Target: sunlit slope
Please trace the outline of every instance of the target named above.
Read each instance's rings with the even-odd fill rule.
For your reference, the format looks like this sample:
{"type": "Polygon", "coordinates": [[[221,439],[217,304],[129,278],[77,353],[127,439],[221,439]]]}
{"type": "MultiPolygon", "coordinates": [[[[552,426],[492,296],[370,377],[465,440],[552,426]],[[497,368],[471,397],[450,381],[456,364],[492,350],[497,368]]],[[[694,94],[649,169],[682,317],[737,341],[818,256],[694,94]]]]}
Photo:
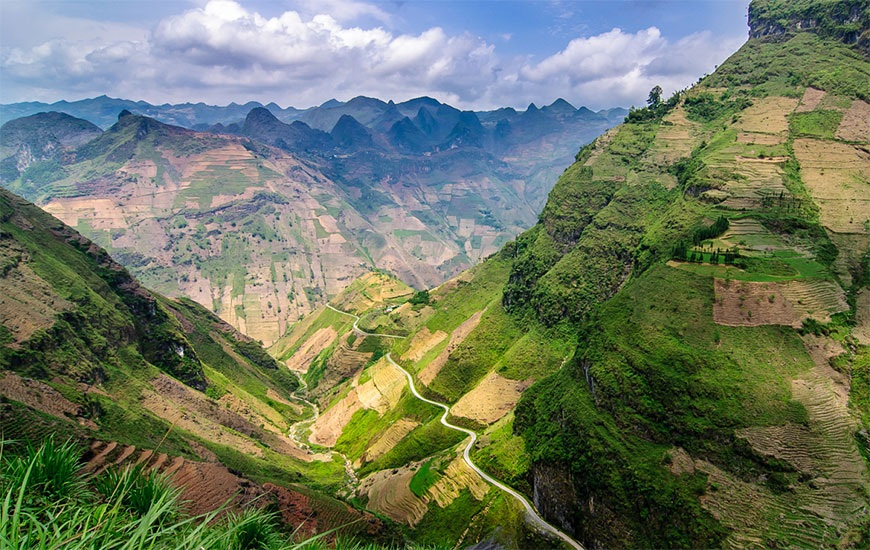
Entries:
{"type": "Polygon", "coordinates": [[[299,482],[334,493],[345,486],[343,466],[331,457],[307,453],[286,435],[291,424],[311,413],[292,396],[299,379],[280,367],[261,346],[191,300],[171,301],[144,288],[100,248],[33,205],[5,191],[0,191],[0,390],[3,439],[31,443],[53,434],[61,439],[71,435],[91,452],[93,470],[101,470],[112,464],[144,463],[150,468],[175,474],[177,483],[185,487],[185,498],[194,499],[193,510],[202,511],[222,505],[228,498],[240,505],[259,495],[268,500],[279,495],[311,513],[320,513],[320,519],[304,527],[306,532],[323,531],[358,519],[361,515],[319,493],[292,487],[299,482]],[[264,489],[263,483],[274,483],[283,489],[264,489]]]}
{"type": "MultiPolygon", "coordinates": [[[[432,398],[454,404],[454,420],[482,434],[474,456],[486,470],[532,497],[546,518],[591,547],[810,547],[857,544],[868,530],[869,341],[870,217],[865,211],[870,199],[870,136],[865,125],[870,67],[860,48],[841,43],[836,33],[797,32],[786,25],[772,37],[754,37],[711,76],[686,92],[630,114],[628,120],[583,149],[553,189],[537,225],[476,268],[430,292],[428,303],[405,304],[387,314],[367,316],[369,327],[402,327],[408,339],[384,344],[432,398]]],[[[436,411],[416,409],[404,384],[383,378],[383,364],[370,360],[343,374],[322,402],[324,412],[311,434],[355,460],[361,480],[359,496],[372,509],[413,526],[422,538],[474,541],[494,536],[507,545],[522,545],[521,517],[493,489],[484,494],[456,468],[458,442],[439,432],[436,411]],[[381,393],[377,400],[366,402],[369,385],[381,393]],[[454,497],[438,500],[448,485],[454,497]]],[[[861,37],[865,2],[795,2],[769,5],[810,12],[811,17],[835,17],[854,8],[861,37]]],[[[324,348],[318,364],[329,364],[330,351],[324,348]]],[[[831,28],[822,18],[810,29],[831,28]]]]}

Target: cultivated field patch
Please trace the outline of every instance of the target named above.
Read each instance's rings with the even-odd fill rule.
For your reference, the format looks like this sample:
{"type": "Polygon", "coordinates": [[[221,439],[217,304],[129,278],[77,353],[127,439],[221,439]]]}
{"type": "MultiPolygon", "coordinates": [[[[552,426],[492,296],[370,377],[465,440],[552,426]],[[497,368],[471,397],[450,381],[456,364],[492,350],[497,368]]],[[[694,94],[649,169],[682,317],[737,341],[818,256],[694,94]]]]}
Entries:
{"type": "Polygon", "coordinates": [[[870,142],[870,104],[859,99],[855,99],[849,109],[844,112],[843,118],[836,132],[835,138],[850,141],[870,142]]]}
{"type": "Polygon", "coordinates": [[[362,454],[362,462],[371,462],[388,452],[409,433],[415,429],[420,423],[406,418],[402,418],[394,423],[362,454]]]}
{"type": "Polygon", "coordinates": [[[801,166],[801,177],[821,211],[820,217],[823,225],[833,231],[843,233],[870,233],[870,153],[856,146],[839,142],[811,139],[797,139],[794,143],[794,152],[801,166]]]}
{"type": "Polygon", "coordinates": [[[418,376],[421,382],[427,386],[431,383],[446,363],[449,356],[479,324],[481,317],[486,310],[486,308],[475,313],[459,325],[451,334],[450,339],[445,349],[420,372],[418,376]]]}
{"type": "Polygon", "coordinates": [[[826,94],[825,91],[809,87],[805,91],[801,99],[800,103],[795,110],[795,112],[803,112],[815,110],[826,94]]]}
{"type": "Polygon", "coordinates": [[[800,315],[784,297],[778,284],[773,282],[728,281],[716,278],[714,283],[715,297],[713,308],[713,317],[716,324],[731,326],[755,326],[775,324],[797,327],[801,325],[800,315]]]}
{"type": "Polygon", "coordinates": [[[318,329],[312,336],[301,345],[294,354],[285,360],[285,363],[289,369],[295,372],[303,374],[307,372],[312,360],[332,343],[338,335],[335,329],[330,326],[318,329]]]}
{"type": "Polygon", "coordinates": [[[490,424],[500,419],[513,409],[525,389],[530,385],[530,381],[520,381],[507,379],[492,371],[472,390],[459,399],[451,409],[451,415],[472,419],[482,424],[490,424]]]}
{"type": "Polygon", "coordinates": [[[798,105],[798,99],[771,96],[753,100],[753,104],[739,114],[739,127],[742,131],[750,132],[786,135],[789,127],[787,117],[798,105]]]}

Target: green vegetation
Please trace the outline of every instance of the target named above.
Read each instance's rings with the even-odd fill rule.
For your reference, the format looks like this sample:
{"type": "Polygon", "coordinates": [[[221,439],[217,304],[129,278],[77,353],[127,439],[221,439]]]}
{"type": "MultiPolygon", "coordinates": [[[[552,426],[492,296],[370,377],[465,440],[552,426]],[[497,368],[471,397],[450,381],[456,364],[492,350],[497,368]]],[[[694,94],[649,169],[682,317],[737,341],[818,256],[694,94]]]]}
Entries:
{"type": "Polygon", "coordinates": [[[414,295],[409,299],[409,303],[413,305],[424,305],[429,304],[430,300],[429,294],[428,290],[422,290],[414,293],[414,295]]]}
{"type": "MultiPolygon", "coordinates": [[[[795,34],[784,42],[772,41],[750,40],[718,68],[715,73],[704,78],[701,83],[702,87],[725,88],[748,86],[758,95],[787,95],[797,98],[802,86],[810,86],[844,96],[870,99],[870,69],[861,54],[845,44],[825,40],[815,33],[804,32],[795,34]]],[[[792,3],[782,2],[780,6],[787,6],[792,3]]],[[[820,5],[826,2],[815,2],[820,5]]]]}
{"type": "MultiPolygon", "coordinates": [[[[231,550],[323,549],[332,547],[324,537],[334,533],[328,532],[308,538],[300,536],[295,526],[281,525],[278,513],[264,507],[247,507],[241,512],[231,511],[227,505],[206,514],[191,516],[185,514],[179,492],[165,475],[148,473],[142,468],[109,469],[95,478],[81,474],[80,450],[70,442],[59,444],[51,438],[38,447],[30,447],[10,456],[8,445],[0,458],[0,490],[5,498],[0,513],[0,544],[9,548],[79,549],[198,548],[220,548],[231,550]]],[[[334,547],[340,550],[375,550],[392,547],[340,537],[334,547]]]]}
{"type": "Polygon", "coordinates": [[[687,118],[690,120],[706,123],[730,114],[737,111],[743,110],[751,104],[748,98],[738,96],[732,100],[727,93],[723,93],[721,97],[717,99],[710,93],[702,92],[702,93],[687,95],[684,103],[687,114],[687,118]]]}
{"type": "Polygon", "coordinates": [[[816,110],[807,112],[793,113],[789,118],[791,132],[797,136],[808,136],[812,137],[832,139],[842,119],[843,115],[842,111],[834,110],[816,110]]]}
{"type": "Polygon", "coordinates": [[[421,498],[428,490],[432,486],[440,479],[441,475],[437,470],[433,470],[433,461],[429,460],[422,464],[412,478],[410,484],[410,488],[413,493],[421,498]]]}

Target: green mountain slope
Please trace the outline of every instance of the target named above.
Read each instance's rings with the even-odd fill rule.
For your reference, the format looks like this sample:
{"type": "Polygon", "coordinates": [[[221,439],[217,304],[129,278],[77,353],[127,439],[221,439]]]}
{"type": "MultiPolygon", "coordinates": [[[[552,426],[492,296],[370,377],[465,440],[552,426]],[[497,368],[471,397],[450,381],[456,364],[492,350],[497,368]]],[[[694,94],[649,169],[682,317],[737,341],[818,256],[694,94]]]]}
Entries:
{"type": "MultiPolygon", "coordinates": [[[[400,331],[409,338],[385,344],[429,398],[452,404],[453,420],[481,434],[472,456],[488,472],[527,494],[547,519],[590,547],[807,547],[866,544],[870,520],[868,361],[870,357],[870,105],[867,101],[870,66],[864,50],[868,4],[862,1],[752,2],[750,40],[714,73],[689,90],[630,113],[625,122],[582,149],[555,186],[537,224],[478,267],[429,292],[428,298],[365,316],[367,331],[400,331]]],[[[437,413],[412,398],[404,380],[382,362],[367,360],[332,377],[343,339],[359,338],[346,323],[316,340],[312,331],[291,332],[277,358],[303,372],[311,364],[337,383],[317,391],[323,413],[311,427],[310,441],[342,451],[354,462],[361,482],[356,494],[369,508],[412,526],[428,540],[484,541],[493,536],[505,545],[524,547],[523,516],[503,494],[479,484],[456,462],[460,434],[441,431],[437,413]],[[296,356],[302,350],[316,350],[311,357],[296,356]]]]}
{"type": "MultiPolygon", "coordinates": [[[[53,433],[57,438],[71,437],[84,451],[90,472],[99,472],[113,464],[139,464],[174,475],[193,511],[206,512],[230,501],[231,507],[245,506],[254,499],[263,505],[284,503],[282,516],[292,529],[304,523],[303,532],[310,534],[352,524],[345,532],[388,538],[397,534],[374,517],[361,513],[327,495],[347,490],[343,466],[333,455],[309,453],[287,435],[290,426],[310,414],[308,407],[292,395],[299,386],[298,378],[282,368],[259,345],[189,299],[171,300],[145,289],[99,247],[32,204],[4,190],[0,192],[0,414],[3,441],[36,442],[53,433]]],[[[14,444],[3,452],[17,452],[14,444]]]]}

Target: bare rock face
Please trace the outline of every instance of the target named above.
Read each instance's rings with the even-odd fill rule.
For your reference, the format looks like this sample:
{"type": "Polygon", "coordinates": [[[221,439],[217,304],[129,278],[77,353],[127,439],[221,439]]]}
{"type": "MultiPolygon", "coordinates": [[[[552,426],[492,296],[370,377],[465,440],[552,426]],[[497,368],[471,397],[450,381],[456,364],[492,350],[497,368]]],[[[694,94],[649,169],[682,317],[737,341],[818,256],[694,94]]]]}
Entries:
{"type": "Polygon", "coordinates": [[[749,8],[749,38],[774,38],[798,32],[813,32],[828,38],[834,38],[848,44],[856,44],[865,54],[870,54],[868,32],[870,19],[867,0],[844,0],[822,3],[786,3],[766,1],[754,1],[749,8]]]}

